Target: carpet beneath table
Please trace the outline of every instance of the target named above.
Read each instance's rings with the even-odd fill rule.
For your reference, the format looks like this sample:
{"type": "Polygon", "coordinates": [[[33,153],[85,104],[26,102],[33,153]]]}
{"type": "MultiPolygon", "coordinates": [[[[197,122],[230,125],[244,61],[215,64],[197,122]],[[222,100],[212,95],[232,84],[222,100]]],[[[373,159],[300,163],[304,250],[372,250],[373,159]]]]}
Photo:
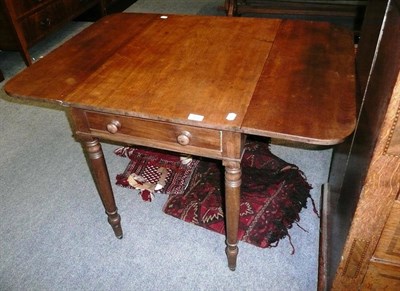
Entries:
{"type": "Polygon", "coordinates": [[[151,202],[154,198],[154,193],[175,194],[183,194],[186,188],[189,183],[193,173],[200,161],[187,156],[169,153],[165,151],[150,149],[143,147],[121,147],[114,150],[114,153],[122,157],[128,157],[130,160],[124,172],[116,176],[116,184],[120,186],[138,190],[143,200],[151,202]]]}
{"type": "MultiPolygon", "coordinates": [[[[239,228],[238,239],[256,246],[264,248],[277,246],[280,240],[286,237],[290,240],[289,229],[300,221],[300,213],[302,209],[307,207],[308,198],[314,203],[310,195],[311,186],[307,183],[306,178],[298,167],[288,163],[271,153],[268,140],[262,139],[250,140],[246,142],[244,155],[241,163],[242,169],[242,178],[239,228]]],[[[223,168],[220,161],[201,158],[193,158],[191,164],[179,165],[180,155],[161,151],[144,149],[146,155],[128,154],[137,151],[137,148],[124,148],[116,149],[116,154],[131,158],[129,163],[123,174],[117,175],[117,184],[124,187],[133,187],[126,182],[129,175],[142,175],[146,172],[157,173],[157,167],[175,169],[175,178],[181,175],[184,180],[172,179],[166,184],[173,189],[179,189],[182,193],[167,191],[169,196],[162,210],[167,214],[193,224],[221,234],[225,234],[223,168]]],[[[157,184],[158,175],[152,183],[157,184]]]]}

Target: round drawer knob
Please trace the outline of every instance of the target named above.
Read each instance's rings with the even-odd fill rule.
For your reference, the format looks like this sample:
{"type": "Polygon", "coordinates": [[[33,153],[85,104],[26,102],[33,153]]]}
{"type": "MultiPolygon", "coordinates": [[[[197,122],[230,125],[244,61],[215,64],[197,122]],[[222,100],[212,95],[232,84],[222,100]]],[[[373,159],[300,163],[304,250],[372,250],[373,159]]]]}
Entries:
{"type": "Polygon", "coordinates": [[[118,131],[121,127],[121,123],[117,120],[113,120],[108,124],[107,125],[107,131],[113,134],[117,133],[118,131]]]}
{"type": "Polygon", "coordinates": [[[45,17],[47,18],[42,19],[39,23],[42,28],[48,28],[52,25],[52,21],[49,17],[45,17]]]}
{"type": "Polygon", "coordinates": [[[180,135],[177,138],[177,140],[179,144],[184,146],[189,144],[190,142],[191,135],[190,132],[186,131],[182,131],[180,135]]]}

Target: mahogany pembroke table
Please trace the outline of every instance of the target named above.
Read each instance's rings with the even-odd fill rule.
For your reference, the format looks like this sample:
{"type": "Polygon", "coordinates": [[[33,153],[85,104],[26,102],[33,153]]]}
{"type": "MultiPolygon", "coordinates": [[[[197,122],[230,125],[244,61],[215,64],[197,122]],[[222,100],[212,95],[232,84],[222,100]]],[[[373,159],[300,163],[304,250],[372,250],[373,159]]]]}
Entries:
{"type": "Polygon", "coordinates": [[[215,16],[194,16],[122,13],[105,17],[17,75],[5,84],[5,91],[11,96],[54,103],[67,107],[75,136],[83,145],[88,154],[91,170],[110,223],[117,237],[122,239],[122,229],[99,139],[145,146],[222,160],[225,169],[226,233],[226,250],[229,268],[234,271],[238,252],[237,239],[241,177],[240,163],[245,139],[248,134],[319,145],[333,145],[339,143],[354,131],[355,121],[354,49],[351,32],[328,23],[293,20],[242,18],[215,16]]]}

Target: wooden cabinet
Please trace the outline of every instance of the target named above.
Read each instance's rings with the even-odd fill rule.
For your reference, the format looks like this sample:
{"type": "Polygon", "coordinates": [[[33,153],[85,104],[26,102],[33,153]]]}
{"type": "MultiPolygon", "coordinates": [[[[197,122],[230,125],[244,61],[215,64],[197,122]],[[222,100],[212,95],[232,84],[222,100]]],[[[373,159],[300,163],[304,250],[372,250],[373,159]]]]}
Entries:
{"type": "Polygon", "coordinates": [[[58,29],[62,25],[91,8],[97,6],[101,14],[105,15],[105,0],[4,0],[0,2],[0,50],[15,50],[20,52],[26,64],[30,65],[32,62],[28,49],[50,33],[58,29]]]}
{"type": "Polygon", "coordinates": [[[335,152],[332,167],[331,179],[335,172],[344,173],[340,187],[334,185],[335,179],[329,180],[333,185],[332,189],[340,194],[332,213],[330,230],[332,230],[329,249],[338,251],[332,253],[331,265],[332,269],[332,290],[400,290],[400,118],[400,37],[400,0],[370,0],[366,13],[356,60],[360,98],[360,108],[359,121],[353,137],[350,141],[350,150],[344,171],[338,169],[337,159],[340,152],[335,152]]]}

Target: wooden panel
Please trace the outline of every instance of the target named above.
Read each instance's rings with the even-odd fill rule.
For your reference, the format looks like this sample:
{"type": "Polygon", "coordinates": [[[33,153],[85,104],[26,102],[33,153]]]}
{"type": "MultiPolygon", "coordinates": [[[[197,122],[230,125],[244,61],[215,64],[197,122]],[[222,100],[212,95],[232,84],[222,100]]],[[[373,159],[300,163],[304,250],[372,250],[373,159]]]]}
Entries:
{"type": "MultiPolygon", "coordinates": [[[[352,222],[350,232],[343,253],[343,258],[339,266],[334,284],[334,290],[356,290],[360,285],[368,266],[370,259],[373,255],[381,234],[394,201],[399,192],[400,184],[400,160],[398,157],[384,154],[384,150],[386,142],[386,138],[390,132],[391,126],[397,107],[393,107],[389,106],[372,159],[362,190],[352,222]],[[369,242],[365,246],[362,257],[358,255],[360,248],[356,242],[369,242]]],[[[391,239],[391,250],[393,257],[395,255],[397,241],[391,239]]],[[[391,97],[391,104],[397,104],[399,95],[391,97]]],[[[400,86],[400,74],[397,84],[400,86]]],[[[397,222],[399,216],[397,212],[396,216],[397,222]]],[[[344,205],[342,200],[339,205],[344,205]]],[[[348,193],[342,192],[343,196],[348,193]]]]}
{"type": "Polygon", "coordinates": [[[359,239],[354,239],[351,246],[346,262],[345,266],[341,275],[352,279],[357,277],[360,273],[363,261],[365,261],[366,257],[366,255],[370,241],[359,239]]]}
{"type": "MultiPolygon", "coordinates": [[[[389,261],[392,263],[397,263],[400,267],[400,201],[396,201],[394,204],[389,217],[387,221],[376,250],[374,256],[379,259],[389,261]]],[[[400,279],[400,273],[399,276],[400,279]]]]}
{"type": "Polygon", "coordinates": [[[342,232],[339,240],[346,239],[342,255],[338,258],[339,264],[332,290],[359,290],[372,256],[375,250],[394,201],[399,192],[400,170],[400,159],[395,156],[385,154],[385,150],[399,104],[399,95],[400,79],[400,40],[397,36],[400,32],[400,20],[399,7],[391,0],[391,6],[384,20],[384,25],[381,30],[380,41],[374,53],[375,58],[367,86],[359,123],[354,140],[354,145],[350,156],[338,206],[338,215],[346,221],[341,226],[342,232]],[[357,277],[344,276],[346,265],[352,260],[351,255],[353,240],[361,240],[370,241],[364,257],[358,263],[360,267],[357,277]],[[351,228],[347,236],[347,228],[351,228]]]}
{"type": "MultiPolygon", "coordinates": [[[[386,153],[390,155],[394,155],[398,157],[400,157],[400,123],[399,119],[400,115],[400,105],[397,110],[395,118],[392,127],[390,135],[388,139],[387,144],[386,153]]],[[[400,92],[395,93],[399,95],[400,95],[400,92]]]]}
{"type": "Polygon", "coordinates": [[[382,264],[377,262],[371,262],[368,269],[367,273],[360,290],[400,290],[400,266],[395,266],[386,264],[382,264]]]}
{"type": "Polygon", "coordinates": [[[277,132],[282,134],[285,138],[293,140],[304,141],[304,137],[308,137],[307,142],[326,145],[339,143],[353,131],[355,123],[355,115],[354,50],[353,40],[351,32],[331,25],[327,23],[284,21],[281,26],[267,62],[258,83],[242,127],[246,133],[276,137],[277,132]]]}

